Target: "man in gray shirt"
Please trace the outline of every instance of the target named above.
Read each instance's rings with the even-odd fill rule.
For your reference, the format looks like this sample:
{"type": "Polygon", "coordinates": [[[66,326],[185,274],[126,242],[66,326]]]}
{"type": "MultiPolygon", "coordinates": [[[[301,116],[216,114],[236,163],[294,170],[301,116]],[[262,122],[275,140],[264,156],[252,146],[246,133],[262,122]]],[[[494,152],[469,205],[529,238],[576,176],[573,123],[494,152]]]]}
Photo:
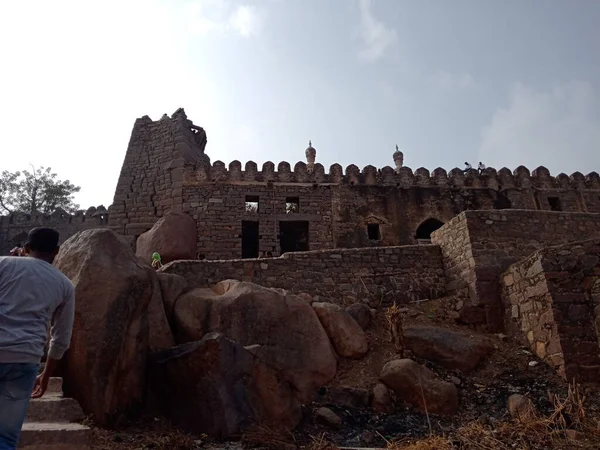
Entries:
{"type": "Polygon", "coordinates": [[[51,264],[58,252],[59,232],[49,228],[35,228],[29,232],[28,241],[24,246],[28,257],[0,257],[0,450],[16,449],[29,403],[29,399],[41,397],[47,389],[49,379],[56,365],[70,345],[74,317],[75,291],[72,282],[51,264]],[[40,362],[43,356],[50,323],[50,341],[46,364],[42,373],[38,376],[40,362]]]}

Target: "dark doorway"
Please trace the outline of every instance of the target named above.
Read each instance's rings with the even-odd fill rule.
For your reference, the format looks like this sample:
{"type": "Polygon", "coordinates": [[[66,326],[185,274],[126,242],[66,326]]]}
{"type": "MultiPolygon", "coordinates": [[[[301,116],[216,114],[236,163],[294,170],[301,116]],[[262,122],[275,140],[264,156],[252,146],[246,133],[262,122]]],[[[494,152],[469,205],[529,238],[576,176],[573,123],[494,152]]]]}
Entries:
{"type": "Polygon", "coordinates": [[[259,254],[259,221],[242,221],[242,258],[258,258],[259,254]]]}
{"type": "Polygon", "coordinates": [[[554,211],[562,211],[562,207],[560,199],[557,197],[548,197],[548,202],[551,210],[554,211]]]}
{"type": "Polygon", "coordinates": [[[281,254],[289,252],[305,251],[309,250],[309,221],[280,221],[279,225],[280,233],[280,240],[281,254]]]}
{"type": "Polygon", "coordinates": [[[431,233],[442,227],[444,223],[434,218],[430,218],[421,223],[421,224],[416,231],[416,240],[427,240],[431,239],[431,233]]]}

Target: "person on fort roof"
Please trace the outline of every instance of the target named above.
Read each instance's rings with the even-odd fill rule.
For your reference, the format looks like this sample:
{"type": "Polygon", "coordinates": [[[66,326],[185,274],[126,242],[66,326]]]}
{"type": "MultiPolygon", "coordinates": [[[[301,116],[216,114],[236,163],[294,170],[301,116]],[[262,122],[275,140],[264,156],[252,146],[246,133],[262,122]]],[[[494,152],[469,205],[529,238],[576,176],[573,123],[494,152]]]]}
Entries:
{"type": "Polygon", "coordinates": [[[484,171],[486,168],[486,166],[481,162],[479,162],[478,167],[478,172],[480,176],[484,171]]]}
{"type": "Polygon", "coordinates": [[[465,170],[464,168],[463,172],[466,173],[472,169],[472,167],[470,163],[466,162],[464,163],[465,165],[465,170]]]}
{"type": "Polygon", "coordinates": [[[59,232],[49,228],[35,228],[29,232],[25,248],[29,258],[0,257],[0,450],[16,449],[27,410],[30,398],[39,398],[45,393],[53,370],[70,345],[74,318],[75,290],[71,281],[51,264],[58,252],[59,232]],[[38,375],[50,324],[50,340],[46,363],[43,372],[38,375]]]}

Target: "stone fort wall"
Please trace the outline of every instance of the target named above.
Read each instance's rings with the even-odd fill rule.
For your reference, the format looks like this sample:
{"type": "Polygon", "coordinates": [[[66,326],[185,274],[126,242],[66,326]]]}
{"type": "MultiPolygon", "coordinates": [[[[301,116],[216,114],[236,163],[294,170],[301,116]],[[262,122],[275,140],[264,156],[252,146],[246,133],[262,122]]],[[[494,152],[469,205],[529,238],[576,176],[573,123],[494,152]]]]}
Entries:
{"type": "Polygon", "coordinates": [[[501,279],[503,299],[506,309],[507,329],[513,334],[520,337],[538,357],[557,370],[560,375],[569,380],[597,382],[600,376],[600,238],[543,249],[510,266],[501,279]]]}
{"type": "Polygon", "coordinates": [[[415,245],[411,246],[329,250],[289,253],[277,258],[236,260],[200,261],[175,261],[165,266],[162,271],[184,276],[191,287],[207,287],[223,280],[230,279],[254,282],[266,287],[281,288],[297,293],[307,293],[314,296],[322,296],[323,300],[349,304],[357,302],[364,302],[375,306],[390,304],[394,301],[405,303],[409,301],[443,296],[445,290],[443,265],[439,247],[432,245],[415,245]]]}
{"type": "Polygon", "coordinates": [[[108,227],[108,213],[104,206],[99,206],[98,208],[92,207],[85,211],[80,211],[75,214],[68,214],[58,211],[51,215],[37,214],[31,215],[23,213],[17,213],[4,216],[0,216],[0,255],[7,255],[16,245],[25,243],[28,232],[33,228],[38,227],[50,227],[59,230],[61,243],[76,233],[87,229],[108,227]]]}
{"type": "Polygon", "coordinates": [[[292,167],[288,162],[266,163],[259,169],[256,163],[234,161],[227,165],[220,161],[211,162],[205,153],[206,133],[188,119],[181,109],[154,122],[146,116],[136,120],[110,212],[109,227],[133,241],[168,211],[182,211],[193,217],[197,224],[197,251],[210,259],[231,259],[269,251],[276,255],[295,250],[314,250],[409,245],[430,237],[430,233],[462,212],[470,210],[518,209],[543,211],[590,212],[600,213],[600,176],[596,173],[551,176],[546,168],[540,167],[532,172],[522,166],[514,170],[489,168],[482,172],[453,169],[449,173],[440,168],[430,172],[424,168],[414,170],[403,166],[397,152],[393,155],[397,167],[382,168],[332,165],[328,171],[315,160],[316,150],[310,146],[306,151],[307,163],[299,162],[292,167]],[[250,251],[243,242],[254,239],[250,251]],[[285,207],[289,203],[296,205],[293,211],[285,207]],[[248,203],[254,203],[258,208],[248,209],[248,203]]]}
{"type": "Polygon", "coordinates": [[[543,248],[588,239],[600,238],[600,214],[568,212],[509,210],[500,211],[467,211],[454,218],[443,227],[432,234],[432,242],[440,246],[443,255],[448,293],[459,295],[467,299],[461,313],[463,322],[475,324],[486,324],[493,332],[502,329],[504,313],[500,295],[500,275],[512,264],[543,248]]]}

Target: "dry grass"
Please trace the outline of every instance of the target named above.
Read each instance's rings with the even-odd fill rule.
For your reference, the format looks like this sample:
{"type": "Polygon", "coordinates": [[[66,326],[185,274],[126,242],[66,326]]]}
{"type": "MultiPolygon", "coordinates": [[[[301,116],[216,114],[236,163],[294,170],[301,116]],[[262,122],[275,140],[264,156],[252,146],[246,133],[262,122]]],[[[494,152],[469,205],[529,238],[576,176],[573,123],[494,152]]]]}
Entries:
{"type": "Polygon", "coordinates": [[[388,307],[385,312],[386,322],[387,320],[390,339],[398,355],[402,358],[404,354],[404,344],[403,321],[403,312],[394,302],[392,306],[388,307]]]}
{"type": "Polygon", "coordinates": [[[584,405],[585,398],[577,385],[570,385],[565,398],[549,393],[549,397],[554,406],[554,411],[547,417],[539,416],[536,412],[513,421],[501,422],[492,428],[483,426],[480,422],[471,422],[461,427],[453,433],[451,439],[445,437],[433,436],[413,443],[405,441],[388,442],[387,449],[392,450],[512,450],[516,448],[524,450],[551,449],[595,449],[600,448],[600,423],[588,418],[584,405]],[[577,441],[570,439],[574,430],[579,432],[577,441]]]}
{"type": "Polygon", "coordinates": [[[175,427],[165,420],[161,420],[147,416],[134,423],[127,424],[119,431],[97,428],[89,419],[84,423],[92,428],[92,448],[95,450],[131,450],[129,449],[142,450],[150,449],[157,450],[192,450],[200,448],[199,442],[205,440],[203,436],[192,436],[175,427]]]}
{"type": "Polygon", "coordinates": [[[312,441],[310,445],[305,448],[307,450],[339,450],[339,447],[326,439],[325,434],[323,434],[318,437],[311,437],[312,441]]]}
{"type": "Polygon", "coordinates": [[[258,425],[251,428],[244,433],[242,440],[244,447],[258,447],[262,449],[279,450],[293,450],[298,448],[298,446],[295,442],[295,437],[290,431],[274,429],[264,425],[258,425]]]}
{"type": "Polygon", "coordinates": [[[399,441],[395,442],[388,442],[386,448],[389,450],[452,450],[453,448],[451,444],[448,439],[443,437],[437,436],[433,436],[425,439],[414,442],[399,441]]]}

